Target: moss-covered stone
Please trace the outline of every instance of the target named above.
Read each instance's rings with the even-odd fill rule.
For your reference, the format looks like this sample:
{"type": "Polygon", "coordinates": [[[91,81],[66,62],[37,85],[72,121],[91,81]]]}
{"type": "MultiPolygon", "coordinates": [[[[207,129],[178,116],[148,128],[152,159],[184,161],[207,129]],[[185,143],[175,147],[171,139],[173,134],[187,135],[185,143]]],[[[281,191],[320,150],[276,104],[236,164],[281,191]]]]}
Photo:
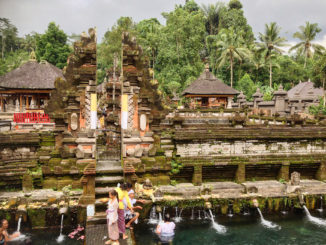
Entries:
{"type": "Polygon", "coordinates": [[[32,209],[28,208],[27,211],[28,218],[32,226],[32,228],[44,228],[46,225],[46,210],[41,208],[39,209],[32,209]]]}
{"type": "Polygon", "coordinates": [[[51,168],[52,169],[56,166],[60,166],[62,159],[60,158],[51,158],[49,161],[49,165],[51,168]]]}

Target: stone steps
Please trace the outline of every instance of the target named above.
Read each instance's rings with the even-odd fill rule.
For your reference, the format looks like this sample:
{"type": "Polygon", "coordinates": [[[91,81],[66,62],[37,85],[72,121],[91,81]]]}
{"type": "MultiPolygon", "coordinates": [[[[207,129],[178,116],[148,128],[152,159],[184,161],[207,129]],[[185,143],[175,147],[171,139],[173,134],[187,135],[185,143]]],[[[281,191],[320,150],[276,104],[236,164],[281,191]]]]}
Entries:
{"type": "Polygon", "coordinates": [[[95,192],[96,196],[102,195],[106,195],[107,198],[109,191],[115,188],[115,186],[110,187],[106,186],[107,187],[97,187],[95,188],[95,192]]]}
{"type": "Polygon", "coordinates": [[[116,184],[120,182],[123,182],[124,181],[123,176],[100,176],[102,177],[97,177],[96,176],[95,181],[97,187],[97,184],[116,184]]]}
{"type": "Polygon", "coordinates": [[[123,173],[123,169],[120,163],[120,161],[110,160],[108,161],[98,161],[96,167],[96,173],[99,174],[103,174],[101,175],[108,174],[121,174],[123,173]]]}
{"type": "Polygon", "coordinates": [[[107,222],[106,219],[106,215],[105,211],[103,212],[96,212],[96,214],[94,216],[90,217],[87,218],[87,225],[104,224],[107,222]]]}

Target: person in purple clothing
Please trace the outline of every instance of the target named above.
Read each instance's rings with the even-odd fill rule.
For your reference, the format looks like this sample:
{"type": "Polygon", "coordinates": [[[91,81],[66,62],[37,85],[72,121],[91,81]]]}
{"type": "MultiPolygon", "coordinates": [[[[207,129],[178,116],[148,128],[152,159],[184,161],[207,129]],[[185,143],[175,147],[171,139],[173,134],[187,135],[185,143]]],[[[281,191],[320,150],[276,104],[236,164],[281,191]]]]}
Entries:
{"type": "Polygon", "coordinates": [[[161,241],[162,242],[167,243],[171,243],[173,240],[175,227],[175,223],[173,222],[171,222],[170,216],[167,212],[164,217],[164,221],[163,223],[159,223],[156,229],[156,235],[157,233],[159,237],[161,241]]]}

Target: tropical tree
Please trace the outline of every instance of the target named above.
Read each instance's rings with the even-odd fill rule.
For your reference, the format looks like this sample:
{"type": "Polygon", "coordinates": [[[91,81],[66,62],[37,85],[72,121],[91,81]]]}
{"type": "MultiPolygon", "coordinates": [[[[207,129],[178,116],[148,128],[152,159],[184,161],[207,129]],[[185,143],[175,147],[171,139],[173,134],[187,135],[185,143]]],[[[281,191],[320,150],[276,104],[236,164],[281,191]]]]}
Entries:
{"type": "Polygon", "coordinates": [[[275,52],[280,54],[284,51],[279,47],[283,47],[286,46],[286,39],[282,37],[280,37],[280,29],[275,22],[273,22],[269,24],[265,24],[265,32],[263,33],[259,33],[259,39],[261,43],[258,43],[259,49],[259,51],[263,52],[265,60],[270,62],[269,63],[270,82],[269,86],[272,87],[272,69],[273,65],[272,58],[275,57],[275,52]]]}
{"type": "Polygon", "coordinates": [[[143,48],[145,52],[145,54],[149,56],[151,61],[153,80],[155,79],[155,67],[156,57],[157,55],[160,42],[160,36],[161,38],[160,32],[162,28],[161,24],[160,23],[156,18],[151,18],[153,19],[149,19],[141,21],[137,24],[136,31],[137,29],[138,40],[140,44],[143,48]]]}
{"type": "Polygon", "coordinates": [[[174,11],[167,13],[162,13],[166,20],[166,26],[162,27],[160,34],[160,39],[157,57],[155,63],[156,78],[157,78],[161,89],[168,94],[172,95],[177,88],[176,83],[180,84],[177,92],[185,88],[186,83],[190,77],[198,77],[203,68],[203,63],[200,56],[200,51],[204,48],[205,32],[205,22],[204,17],[201,11],[191,11],[191,12],[180,7],[176,7],[174,11]]]}
{"type": "Polygon", "coordinates": [[[18,31],[16,27],[12,24],[11,23],[9,19],[5,18],[0,18],[0,32],[1,44],[0,42],[1,50],[1,56],[3,60],[5,58],[5,54],[14,51],[19,48],[19,39],[17,36],[18,31]]]}
{"type": "Polygon", "coordinates": [[[293,37],[301,40],[302,41],[295,45],[288,51],[297,50],[299,54],[304,54],[305,58],[304,64],[304,68],[306,68],[306,66],[307,58],[311,58],[313,56],[313,52],[312,49],[316,52],[320,52],[320,51],[325,49],[323,46],[312,42],[316,38],[317,34],[321,32],[321,29],[319,28],[317,23],[312,23],[306,22],[306,26],[301,26],[299,27],[300,31],[294,33],[293,37]]]}
{"type": "Polygon", "coordinates": [[[236,34],[233,28],[228,29],[230,30],[224,29],[222,29],[219,34],[217,40],[216,44],[217,50],[219,57],[216,62],[218,68],[222,67],[227,61],[230,63],[230,67],[231,87],[233,87],[233,70],[234,62],[237,60],[241,62],[245,59],[250,57],[251,54],[249,49],[244,45],[244,42],[241,35],[236,34]]]}
{"type": "Polygon", "coordinates": [[[220,2],[218,2],[214,4],[206,4],[208,5],[202,4],[201,9],[205,17],[206,21],[206,30],[209,35],[216,35],[218,31],[219,21],[220,15],[219,17],[221,6],[224,5],[220,2]]]}
{"type": "Polygon", "coordinates": [[[48,24],[48,28],[45,34],[41,35],[37,38],[36,47],[36,56],[38,61],[45,60],[61,69],[66,65],[67,58],[71,51],[67,43],[67,36],[64,31],[59,29],[59,27],[53,22],[48,24]]]}

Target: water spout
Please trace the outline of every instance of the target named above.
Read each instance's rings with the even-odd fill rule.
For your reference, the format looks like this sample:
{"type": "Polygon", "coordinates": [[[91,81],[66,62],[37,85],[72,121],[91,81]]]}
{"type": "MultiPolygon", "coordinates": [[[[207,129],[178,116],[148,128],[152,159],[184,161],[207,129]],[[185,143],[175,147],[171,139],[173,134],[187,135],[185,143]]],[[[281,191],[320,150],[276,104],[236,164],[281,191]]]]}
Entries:
{"type": "Polygon", "coordinates": [[[323,211],[323,198],[324,197],[320,196],[320,208],[316,210],[319,211],[321,214],[323,211]]]}
{"type": "Polygon", "coordinates": [[[17,228],[17,232],[20,232],[21,224],[22,218],[22,214],[19,218],[17,228]]]}
{"type": "Polygon", "coordinates": [[[309,211],[305,205],[303,205],[303,208],[306,214],[309,221],[319,226],[323,226],[326,227],[326,220],[312,216],[309,211]]]}
{"type": "Polygon", "coordinates": [[[281,228],[280,226],[270,221],[265,220],[261,212],[261,211],[257,206],[257,209],[261,219],[261,224],[265,227],[271,229],[275,229],[280,230],[281,228]]]}
{"type": "Polygon", "coordinates": [[[228,208],[228,217],[233,217],[234,213],[233,215],[233,209],[232,205],[229,205],[228,208]]]}
{"type": "Polygon", "coordinates": [[[163,215],[161,216],[165,217],[165,211],[166,207],[164,205],[163,210],[163,215]]]}
{"type": "Polygon", "coordinates": [[[191,218],[189,219],[194,220],[194,208],[192,208],[191,218]]]}
{"type": "Polygon", "coordinates": [[[59,214],[62,215],[66,215],[68,211],[68,207],[64,206],[59,209],[59,214]]]}
{"type": "Polygon", "coordinates": [[[155,206],[153,206],[150,212],[150,217],[148,223],[151,224],[157,224],[159,221],[157,217],[156,210],[155,206]]]}
{"type": "Polygon", "coordinates": [[[184,209],[181,209],[179,215],[178,212],[178,207],[176,207],[176,215],[174,220],[176,221],[174,222],[180,222],[182,219],[181,215],[183,210],[184,209]]]}
{"type": "Polygon", "coordinates": [[[222,234],[226,233],[227,230],[225,226],[221,225],[216,222],[215,223],[214,217],[212,213],[211,209],[209,209],[209,212],[211,219],[213,227],[216,231],[218,233],[222,234]]]}
{"type": "Polygon", "coordinates": [[[20,235],[11,240],[11,241],[15,242],[13,241],[21,241],[25,240],[26,237],[27,236],[20,233],[21,227],[21,223],[23,220],[23,215],[20,215],[18,219],[17,228],[17,229],[15,233],[16,235],[17,233],[20,235]]]}
{"type": "Polygon", "coordinates": [[[64,213],[62,213],[61,216],[61,221],[60,230],[60,234],[58,238],[56,239],[57,243],[60,243],[64,241],[65,237],[62,233],[63,227],[64,213]]]}
{"type": "Polygon", "coordinates": [[[201,210],[198,210],[198,220],[201,220],[201,210]]]}

